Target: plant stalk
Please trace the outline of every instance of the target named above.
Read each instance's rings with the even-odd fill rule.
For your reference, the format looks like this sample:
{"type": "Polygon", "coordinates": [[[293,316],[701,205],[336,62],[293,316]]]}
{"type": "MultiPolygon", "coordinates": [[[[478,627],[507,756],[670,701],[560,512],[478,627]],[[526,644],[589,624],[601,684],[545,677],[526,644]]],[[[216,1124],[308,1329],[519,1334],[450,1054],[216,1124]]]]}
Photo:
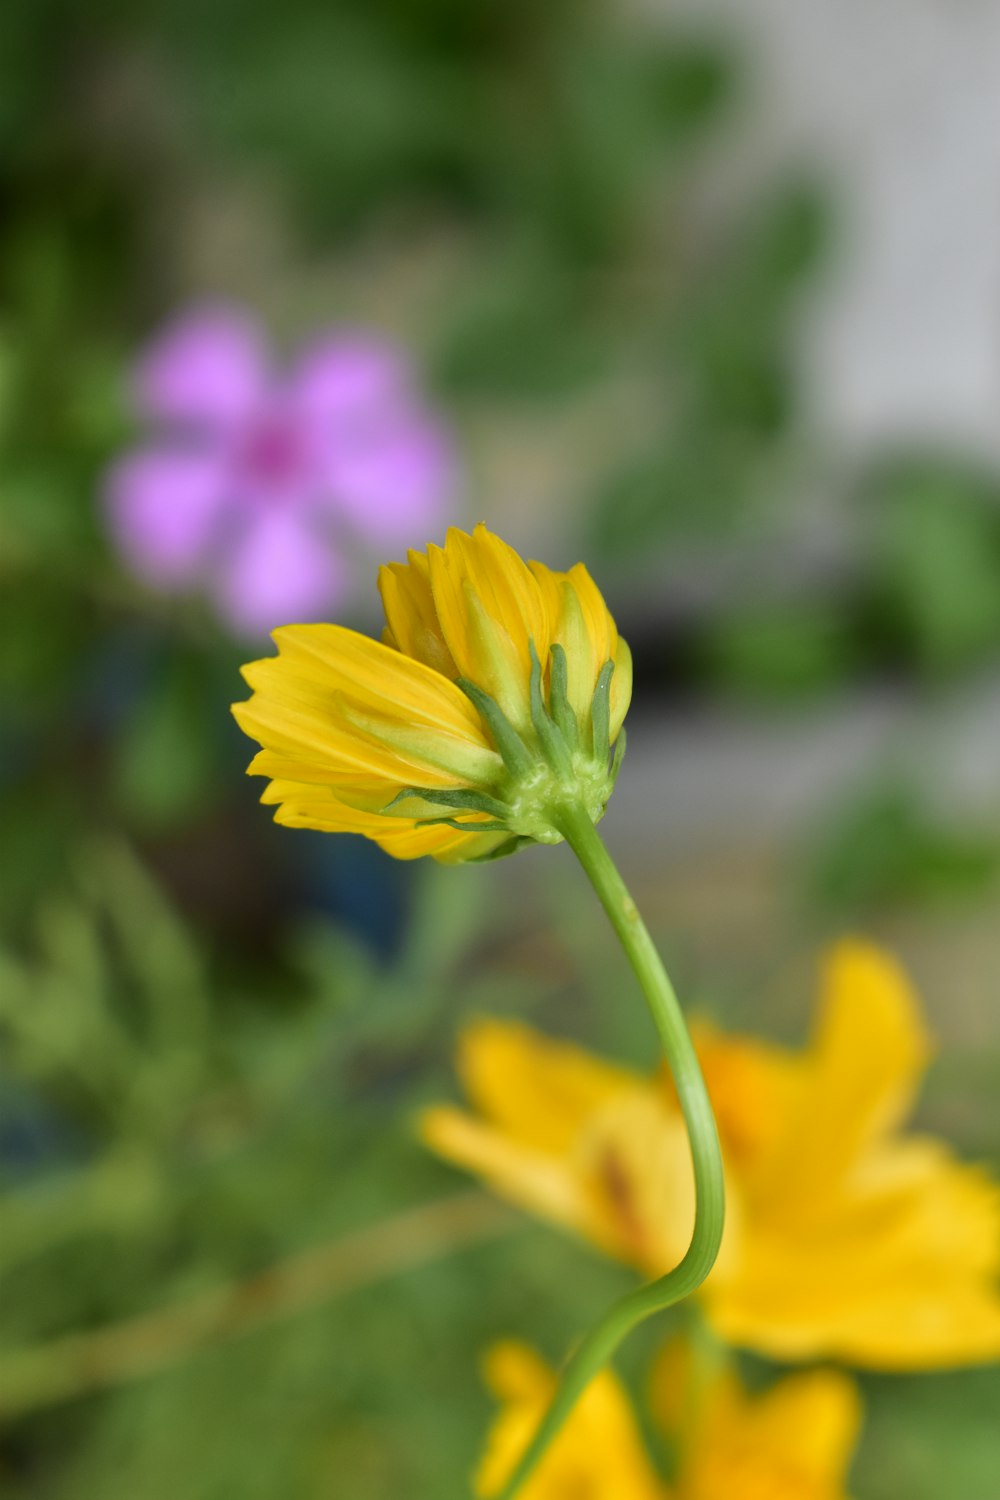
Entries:
{"type": "Polygon", "coordinates": [[[724,1220],[724,1180],[717,1128],[700,1067],[673,986],[638,910],[593,823],[583,808],[572,804],[560,809],[555,823],[577,857],[605,909],[640,984],[672,1074],[688,1134],[696,1188],[695,1221],[690,1245],[681,1262],[666,1275],[623,1296],[583,1338],[565,1365],[557,1391],[531,1441],[497,1500],[514,1500],[534,1472],[587,1386],[607,1363],[629,1332],[645,1319],[672,1306],[695,1291],[710,1273],[720,1249],[724,1220]]]}

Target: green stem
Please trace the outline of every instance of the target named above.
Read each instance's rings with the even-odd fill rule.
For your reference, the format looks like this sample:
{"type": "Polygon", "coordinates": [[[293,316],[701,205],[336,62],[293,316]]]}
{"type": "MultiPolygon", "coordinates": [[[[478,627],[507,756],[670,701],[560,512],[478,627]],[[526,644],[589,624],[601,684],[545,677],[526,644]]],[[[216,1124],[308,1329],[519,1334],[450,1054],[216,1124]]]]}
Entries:
{"type": "Polygon", "coordinates": [[[721,1154],[715,1121],[697,1058],[675,993],[652,940],[621,877],[589,816],[578,806],[561,809],[556,823],[586,872],[613,925],[642,988],[673,1076],[689,1138],[696,1188],[695,1223],[689,1248],[680,1263],[668,1274],[622,1297],[584,1338],[566,1364],[558,1389],[532,1440],[497,1500],[513,1500],[535,1469],[586,1387],[607,1363],[628,1333],[646,1318],[669,1307],[694,1292],[712,1270],[721,1242],[724,1218],[724,1187],[721,1154]]]}

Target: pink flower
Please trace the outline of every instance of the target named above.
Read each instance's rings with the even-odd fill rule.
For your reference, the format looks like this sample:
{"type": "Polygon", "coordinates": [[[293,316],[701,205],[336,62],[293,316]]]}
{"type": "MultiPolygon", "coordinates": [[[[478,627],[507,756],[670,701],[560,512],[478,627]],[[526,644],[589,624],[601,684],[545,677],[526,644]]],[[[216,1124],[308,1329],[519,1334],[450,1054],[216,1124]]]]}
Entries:
{"type": "Polygon", "coordinates": [[[260,328],[250,316],[230,307],[208,307],[185,314],[156,338],[134,371],[133,396],[139,415],[160,431],[113,466],[107,478],[107,514],[117,545],[135,574],[162,591],[204,588],[231,627],[253,636],[281,623],[306,623],[328,614],[349,582],[338,549],[365,543],[403,547],[417,545],[440,523],[453,484],[453,451],[443,426],[421,401],[405,358],[397,347],[371,333],[334,331],[306,347],[286,370],[274,370],[260,328]]]}

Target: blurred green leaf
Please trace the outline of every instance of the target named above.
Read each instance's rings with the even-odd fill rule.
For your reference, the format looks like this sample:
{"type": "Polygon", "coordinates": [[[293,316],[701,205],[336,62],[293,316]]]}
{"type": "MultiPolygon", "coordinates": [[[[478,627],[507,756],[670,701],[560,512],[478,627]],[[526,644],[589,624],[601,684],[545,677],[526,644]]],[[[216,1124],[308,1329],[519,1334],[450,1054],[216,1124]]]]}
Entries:
{"type": "Polygon", "coordinates": [[[594,323],[581,288],[541,246],[506,247],[489,268],[478,270],[466,286],[455,289],[436,337],[437,353],[433,366],[441,387],[458,395],[490,394],[527,399],[567,393],[597,378],[607,367],[610,350],[594,323]]]}
{"type": "Polygon", "coordinates": [[[856,662],[856,650],[848,624],[835,604],[806,599],[781,605],[755,606],[729,611],[709,625],[699,649],[699,659],[709,680],[727,691],[774,700],[784,700],[813,696],[835,687],[848,678],[856,662]]]}
{"type": "Polygon", "coordinates": [[[647,453],[630,457],[603,481],[592,499],[590,528],[595,544],[619,557],[635,556],[680,536],[710,537],[752,525],[762,485],[772,485],[796,415],[789,335],[798,288],[820,262],[829,239],[824,198],[811,184],[793,184],[759,209],[712,258],[687,273],[676,288],[665,284],[650,339],[655,359],[650,375],[663,417],[647,453]]]}
{"type": "Polygon", "coordinates": [[[672,414],[666,413],[664,425],[672,430],[673,440],[627,462],[600,486],[590,520],[592,546],[599,552],[622,562],[641,556],[644,551],[661,551],[669,542],[694,539],[703,542],[722,536],[730,538],[743,526],[753,526],[753,507],[750,502],[757,475],[755,456],[742,441],[730,442],[720,433],[713,443],[702,428],[675,429],[672,414]]]}
{"type": "Polygon", "coordinates": [[[141,829],[162,828],[190,818],[218,800],[226,763],[218,730],[225,708],[215,696],[218,684],[210,663],[192,651],[177,649],[168,656],[144,685],[143,691],[114,745],[111,772],[113,794],[123,815],[141,829]]]}
{"type": "Polygon", "coordinates": [[[862,497],[871,518],[875,545],[871,568],[872,606],[876,627],[885,630],[894,649],[914,658],[930,674],[943,675],[968,667],[1000,646],[1000,492],[994,480],[962,464],[916,460],[892,467],[875,478],[862,497]]]}
{"type": "Polygon", "coordinates": [[[917,795],[900,785],[886,785],[867,792],[852,805],[840,808],[809,858],[808,886],[820,902],[839,911],[865,912],[896,903],[922,903],[966,898],[991,886],[1000,874],[1000,839],[979,830],[947,825],[929,816],[917,795]]]}
{"type": "Polygon", "coordinates": [[[903,1495],[919,1500],[961,1496],[963,1500],[993,1500],[1000,1487],[1000,1447],[997,1442],[996,1415],[1000,1394],[1000,1372],[992,1369],[865,1380],[866,1428],[851,1490],[866,1500],[896,1500],[903,1495]]]}

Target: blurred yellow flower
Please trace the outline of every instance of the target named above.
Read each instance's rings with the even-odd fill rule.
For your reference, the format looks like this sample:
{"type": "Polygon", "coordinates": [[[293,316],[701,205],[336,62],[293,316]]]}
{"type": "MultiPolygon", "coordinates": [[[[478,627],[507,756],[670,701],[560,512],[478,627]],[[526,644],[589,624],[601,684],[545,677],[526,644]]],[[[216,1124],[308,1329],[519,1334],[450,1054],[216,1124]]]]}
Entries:
{"type": "MultiPolygon", "coordinates": [[[[730,1500],[844,1500],[844,1480],[860,1426],[860,1402],[853,1384],[844,1374],[817,1372],[785,1378],[762,1395],[748,1396],[730,1370],[719,1370],[703,1382],[685,1372],[683,1383],[677,1380],[678,1366],[689,1366],[686,1345],[668,1345],[653,1385],[653,1417],[675,1437],[678,1458],[675,1482],[669,1486],[655,1472],[624,1388],[610,1370],[597,1375],[522,1493],[522,1500],[730,1500]]],[[[484,1498],[498,1493],[555,1390],[555,1376],[529,1347],[513,1342],[496,1345],[486,1360],[486,1380],[501,1404],[477,1477],[477,1493],[484,1498]]]]}
{"type": "Polygon", "coordinates": [[[524,560],[481,524],[471,536],[452,528],[444,544],[382,568],[379,581],[387,623],[381,642],[334,624],[289,625],[273,632],[280,653],[243,668],[254,696],[232,708],[240,726],[263,746],[248,770],[272,778],[261,800],[277,805],[276,821],[292,826],[363,834],[403,860],[428,854],[447,863],[494,856],[526,841],[559,842],[558,807],[571,802],[597,822],[611,793],[624,740],[618,738],[631,693],[631,659],[597,588],[580,563],[564,574],[524,560]],[[618,739],[619,752],[609,768],[609,754],[618,739]]]}
{"type": "MultiPolygon", "coordinates": [[[[606,1369],[593,1380],[522,1493],[521,1500],[648,1500],[666,1500],[667,1491],[653,1469],[626,1392],[612,1372],[606,1369]]],[[[485,1363],[485,1380],[501,1405],[476,1477],[476,1494],[486,1497],[498,1493],[523,1452],[556,1388],[556,1376],[528,1346],[511,1341],[497,1344],[489,1351],[485,1363]]]]}
{"type": "MultiPolygon", "coordinates": [[[[942,1142],[900,1132],[930,1053],[915,996],[892,958],[860,942],[843,942],[829,954],[813,1040],[801,1053],[702,1026],[695,1037],[723,1141],[730,1217],[718,1263],[699,1293],[704,1313],[723,1340],[787,1361],[829,1356],[884,1370],[943,1368],[1000,1356],[1000,1190],[983,1170],[959,1162],[942,1142]]],[[[694,1209],[691,1170],[683,1125],[669,1080],[635,1074],[513,1023],[484,1020],[470,1026],[462,1038],[458,1067],[477,1115],[444,1106],[430,1110],[422,1121],[425,1138],[443,1156],[482,1175],[499,1193],[582,1236],[652,1276],[674,1266],[688,1243],[694,1209]]]]}

